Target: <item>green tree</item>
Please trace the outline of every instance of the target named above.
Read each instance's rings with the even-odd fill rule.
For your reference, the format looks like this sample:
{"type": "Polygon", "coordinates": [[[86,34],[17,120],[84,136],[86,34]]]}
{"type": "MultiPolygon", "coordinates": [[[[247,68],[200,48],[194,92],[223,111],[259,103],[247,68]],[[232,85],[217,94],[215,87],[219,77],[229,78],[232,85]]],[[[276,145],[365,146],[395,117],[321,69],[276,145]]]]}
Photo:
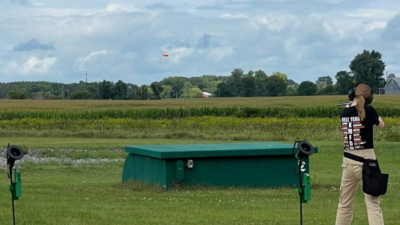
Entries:
{"type": "Polygon", "coordinates": [[[140,92],[140,87],[137,85],[133,84],[128,86],[129,90],[128,92],[129,94],[128,99],[140,100],[141,99],[140,92]]]}
{"type": "Polygon", "coordinates": [[[337,79],[336,85],[336,89],[339,95],[340,94],[348,94],[349,90],[352,89],[355,84],[355,82],[354,80],[347,71],[340,71],[335,75],[336,81],[337,79]]]}
{"type": "Polygon", "coordinates": [[[163,90],[163,87],[161,83],[157,82],[152,82],[150,86],[153,92],[157,99],[161,99],[161,94],[163,90]]]}
{"type": "Polygon", "coordinates": [[[266,86],[268,76],[267,75],[263,70],[257,70],[259,71],[255,71],[254,77],[255,81],[255,96],[265,96],[267,95],[266,86]]]}
{"type": "Polygon", "coordinates": [[[331,84],[330,84],[328,85],[327,85],[323,88],[319,90],[318,90],[316,94],[319,95],[332,95],[336,94],[336,86],[331,84]]]}
{"type": "Polygon", "coordinates": [[[244,97],[251,97],[255,96],[255,88],[256,88],[255,84],[255,80],[254,75],[253,77],[254,72],[250,70],[247,75],[243,78],[242,91],[243,94],[241,95],[244,97]]]}
{"type": "Polygon", "coordinates": [[[151,87],[146,85],[147,87],[148,95],[148,99],[152,100],[156,100],[160,99],[156,96],[151,87]]]}
{"type": "Polygon", "coordinates": [[[8,92],[8,98],[11,99],[26,99],[26,95],[25,92],[21,91],[20,91],[14,90],[16,91],[12,91],[8,92]]]}
{"type": "Polygon", "coordinates": [[[286,85],[288,85],[288,79],[287,74],[279,72],[278,70],[277,72],[273,72],[272,76],[273,75],[275,75],[281,78],[285,81],[286,85]]]}
{"type": "Polygon", "coordinates": [[[8,97],[8,93],[13,90],[15,90],[15,89],[11,83],[0,83],[0,98],[6,98],[8,97]]]}
{"type": "Polygon", "coordinates": [[[287,83],[282,76],[276,75],[270,75],[272,76],[268,77],[266,85],[266,89],[269,96],[271,96],[286,95],[287,91],[287,83]]]}
{"type": "Polygon", "coordinates": [[[204,91],[210,93],[214,95],[218,95],[216,93],[218,89],[218,84],[222,82],[223,81],[212,81],[210,87],[208,88],[201,89],[204,91]]]}
{"type": "Polygon", "coordinates": [[[202,89],[201,91],[198,87],[194,87],[190,89],[189,93],[189,97],[192,98],[199,98],[203,97],[203,94],[202,89]]]}
{"type": "Polygon", "coordinates": [[[113,99],[114,97],[114,86],[113,82],[108,81],[104,80],[103,81],[99,83],[99,94],[101,99],[113,99]]]}
{"type": "Polygon", "coordinates": [[[160,83],[163,85],[168,85],[172,87],[171,97],[173,98],[177,98],[180,97],[184,83],[189,81],[189,79],[185,77],[170,77],[163,79],[160,83]]]}
{"type": "Polygon", "coordinates": [[[211,90],[208,90],[212,87],[212,83],[215,81],[218,81],[218,79],[216,76],[212,75],[204,75],[200,77],[193,77],[189,78],[189,82],[195,87],[197,86],[200,89],[204,91],[210,92],[211,94],[211,90]]]}
{"type": "Polygon", "coordinates": [[[310,81],[304,81],[302,82],[301,82],[298,88],[298,95],[315,95],[317,91],[317,85],[314,83],[310,81]]]}
{"type": "Polygon", "coordinates": [[[235,97],[240,96],[240,95],[242,91],[242,86],[244,75],[244,71],[238,67],[231,72],[231,75],[228,80],[227,82],[228,86],[229,84],[230,90],[235,97]]]}
{"type": "Polygon", "coordinates": [[[319,83],[324,83],[326,85],[332,85],[333,83],[333,81],[331,77],[329,76],[322,76],[318,78],[316,82],[317,86],[319,83]]]}
{"type": "Polygon", "coordinates": [[[86,99],[90,99],[92,98],[92,94],[90,92],[86,91],[76,91],[71,94],[70,99],[81,100],[86,99]]]}
{"type": "Polygon", "coordinates": [[[190,91],[193,87],[193,85],[189,82],[185,82],[182,88],[182,93],[181,97],[185,98],[189,98],[190,96],[190,91]]]}
{"type": "Polygon", "coordinates": [[[356,83],[362,81],[369,83],[372,89],[375,93],[378,92],[379,85],[382,80],[384,80],[383,75],[384,77],[385,64],[382,60],[382,56],[379,52],[374,50],[371,52],[364,50],[361,54],[357,54],[351,62],[349,66],[352,73],[356,82],[356,83]]]}
{"type": "Polygon", "coordinates": [[[149,93],[148,86],[146,85],[141,85],[137,92],[137,98],[142,99],[140,100],[145,100],[150,98],[149,93]]]}
{"type": "Polygon", "coordinates": [[[230,87],[227,83],[223,82],[219,83],[217,87],[216,96],[221,97],[233,97],[233,94],[230,87]]]}
{"type": "Polygon", "coordinates": [[[128,98],[127,94],[128,88],[126,83],[119,79],[117,83],[115,83],[114,90],[115,97],[113,98],[120,100],[126,99],[128,98]]]}
{"type": "Polygon", "coordinates": [[[296,86],[292,85],[288,85],[287,90],[287,95],[289,96],[293,96],[297,95],[297,90],[296,86]]]}
{"type": "Polygon", "coordinates": [[[160,95],[162,99],[163,98],[164,99],[171,98],[172,87],[169,85],[162,85],[163,90],[160,95]]]}
{"type": "Polygon", "coordinates": [[[91,98],[95,98],[96,94],[96,92],[97,94],[99,90],[98,89],[95,85],[88,85],[86,89],[91,95],[91,98]]]}
{"type": "Polygon", "coordinates": [[[299,84],[294,81],[295,80],[289,79],[288,80],[288,85],[293,86],[297,89],[299,85],[299,84]]]}

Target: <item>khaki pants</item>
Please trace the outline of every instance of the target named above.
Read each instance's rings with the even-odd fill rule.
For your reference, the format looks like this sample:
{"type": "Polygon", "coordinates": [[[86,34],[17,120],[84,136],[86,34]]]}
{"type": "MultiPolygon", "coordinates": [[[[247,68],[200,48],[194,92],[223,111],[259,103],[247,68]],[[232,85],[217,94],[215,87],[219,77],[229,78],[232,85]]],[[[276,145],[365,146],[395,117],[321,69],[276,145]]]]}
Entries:
{"type": "MultiPolygon", "coordinates": [[[[362,167],[363,163],[356,161],[343,157],[343,161],[342,168],[343,168],[338,209],[336,219],[336,225],[351,225],[353,217],[354,204],[357,188],[359,183],[362,179],[362,167]]],[[[367,208],[369,225],[382,225],[384,224],[382,212],[380,206],[380,196],[375,197],[364,193],[365,197],[365,201],[367,208]]],[[[362,150],[350,151],[349,153],[368,159],[376,159],[373,148],[366,150],[362,150]]]]}

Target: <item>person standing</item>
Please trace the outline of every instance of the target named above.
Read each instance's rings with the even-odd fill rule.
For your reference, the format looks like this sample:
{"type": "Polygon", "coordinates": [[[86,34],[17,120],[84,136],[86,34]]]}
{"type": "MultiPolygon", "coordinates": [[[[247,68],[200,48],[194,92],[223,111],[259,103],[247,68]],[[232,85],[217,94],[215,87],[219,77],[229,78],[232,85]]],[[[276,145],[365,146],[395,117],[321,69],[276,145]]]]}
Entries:
{"type": "MultiPolygon", "coordinates": [[[[363,82],[356,84],[353,90],[351,102],[341,113],[340,115],[344,144],[344,152],[345,152],[367,159],[376,159],[374,148],[374,143],[373,126],[376,125],[382,129],[385,125],[382,119],[374,108],[369,104],[373,98],[373,94],[369,85],[363,82]]],[[[335,225],[351,225],[353,218],[354,205],[357,188],[359,183],[362,179],[362,169],[363,163],[351,159],[343,156],[342,167],[342,173],[339,202],[337,212],[335,225]]],[[[364,193],[365,199],[365,203],[367,207],[369,225],[383,225],[384,223],[382,211],[380,207],[380,196],[374,196],[364,193]]]]}

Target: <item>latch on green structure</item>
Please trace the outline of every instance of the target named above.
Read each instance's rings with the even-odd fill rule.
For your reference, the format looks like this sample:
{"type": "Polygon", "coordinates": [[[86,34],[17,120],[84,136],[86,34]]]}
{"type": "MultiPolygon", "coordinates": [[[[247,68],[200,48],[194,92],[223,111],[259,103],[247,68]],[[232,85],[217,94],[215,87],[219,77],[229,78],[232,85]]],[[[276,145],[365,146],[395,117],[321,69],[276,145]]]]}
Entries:
{"type": "Polygon", "coordinates": [[[308,173],[304,173],[306,174],[303,174],[301,187],[298,187],[298,190],[301,197],[302,203],[307,203],[308,200],[309,202],[311,195],[311,191],[310,186],[311,182],[310,181],[310,177],[308,173]]]}
{"type": "Polygon", "coordinates": [[[182,160],[178,160],[176,163],[175,173],[175,177],[176,181],[180,182],[184,180],[184,162],[182,160]]]}
{"type": "Polygon", "coordinates": [[[14,181],[10,186],[9,188],[12,193],[13,197],[14,200],[18,200],[22,195],[21,180],[21,174],[18,170],[14,172],[14,181]]]}

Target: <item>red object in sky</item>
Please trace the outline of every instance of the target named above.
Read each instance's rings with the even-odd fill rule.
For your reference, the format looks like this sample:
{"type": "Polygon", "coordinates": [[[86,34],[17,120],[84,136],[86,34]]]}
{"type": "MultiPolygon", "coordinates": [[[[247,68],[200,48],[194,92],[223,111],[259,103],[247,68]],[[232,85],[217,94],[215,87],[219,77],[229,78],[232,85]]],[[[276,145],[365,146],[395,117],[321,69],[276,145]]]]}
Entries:
{"type": "Polygon", "coordinates": [[[168,54],[166,53],[163,54],[164,57],[168,57],[168,54]]]}

